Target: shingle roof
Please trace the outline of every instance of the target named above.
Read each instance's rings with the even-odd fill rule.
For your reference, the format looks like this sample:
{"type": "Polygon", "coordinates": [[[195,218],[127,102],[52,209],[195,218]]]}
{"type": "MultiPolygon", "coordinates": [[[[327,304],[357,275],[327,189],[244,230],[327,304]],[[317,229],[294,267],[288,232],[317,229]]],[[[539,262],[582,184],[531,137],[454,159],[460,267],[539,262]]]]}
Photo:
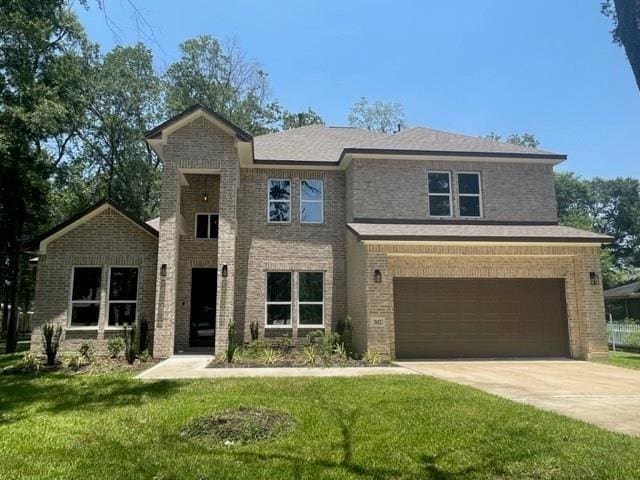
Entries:
{"type": "Polygon", "coordinates": [[[350,127],[330,127],[322,125],[311,125],[303,127],[254,137],[254,156],[257,162],[339,162],[345,153],[396,153],[445,155],[506,156],[563,160],[565,155],[517,145],[421,127],[417,127],[393,134],[388,134],[350,127]]]}
{"type": "Polygon", "coordinates": [[[362,240],[372,239],[383,240],[411,240],[444,241],[448,240],[457,241],[504,241],[579,242],[610,243],[613,239],[609,236],[559,225],[525,225],[467,224],[405,224],[383,223],[349,223],[348,227],[362,240]]]}
{"type": "Polygon", "coordinates": [[[619,299],[640,298],[640,281],[636,281],[631,283],[607,290],[604,293],[604,297],[607,299],[619,299]]]}

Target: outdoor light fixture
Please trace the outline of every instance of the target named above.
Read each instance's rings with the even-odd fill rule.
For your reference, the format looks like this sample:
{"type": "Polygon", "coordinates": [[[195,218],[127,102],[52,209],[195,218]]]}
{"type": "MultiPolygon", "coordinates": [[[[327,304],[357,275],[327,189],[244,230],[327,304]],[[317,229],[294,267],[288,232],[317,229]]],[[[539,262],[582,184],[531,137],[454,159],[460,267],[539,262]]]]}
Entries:
{"type": "Polygon", "coordinates": [[[221,274],[225,279],[228,275],[228,268],[226,264],[222,266],[221,274]]]}
{"type": "Polygon", "coordinates": [[[377,283],[381,283],[382,279],[382,275],[380,270],[379,269],[375,269],[374,272],[374,282],[377,283]]]}
{"type": "Polygon", "coordinates": [[[206,202],[208,201],[207,186],[207,179],[205,175],[204,182],[204,191],[202,197],[203,201],[206,202]]]}
{"type": "Polygon", "coordinates": [[[160,271],[160,275],[164,277],[165,275],[166,277],[167,269],[167,264],[162,264],[161,267],[160,271]]]}
{"type": "Polygon", "coordinates": [[[591,272],[589,273],[590,283],[592,285],[598,285],[599,283],[599,277],[597,273],[595,272],[591,272]]]}

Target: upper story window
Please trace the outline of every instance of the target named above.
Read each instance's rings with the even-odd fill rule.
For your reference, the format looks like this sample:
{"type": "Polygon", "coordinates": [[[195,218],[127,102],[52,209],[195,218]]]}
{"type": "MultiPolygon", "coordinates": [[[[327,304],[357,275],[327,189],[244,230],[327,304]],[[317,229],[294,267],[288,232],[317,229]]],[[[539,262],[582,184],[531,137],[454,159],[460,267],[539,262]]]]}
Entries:
{"type": "Polygon", "coordinates": [[[134,267],[113,267],[110,269],[109,282],[109,311],[108,326],[121,326],[134,324],[136,319],[138,278],[138,268],[134,267]]]}
{"type": "Polygon", "coordinates": [[[323,180],[301,180],[300,185],[300,223],[323,223],[323,180]]]}
{"type": "Polygon", "coordinates": [[[269,223],[289,223],[291,220],[291,180],[282,180],[270,179],[268,182],[268,200],[267,217],[269,223]]]}
{"type": "Polygon", "coordinates": [[[451,177],[450,172],[428,172],[427,175],[429,211],[429,215],[433,217],[452,217],[451,198],[451,177]]]}
{"type": "Polygon", "coordinates": [[[267,272],[266,299],[266,327],[291,327],[291,321],[292,291],[291,272],[267,272]]]}
{"type": "Polygon", "coordinates": [[[480,218],[482,215],[481,188],[480,183],[480,174],[473,172],[457,172],[458,190],[458,204],[460,217],[476,218],[480,218]]]}
{"type": "Polygon", "coordinates": [[[195,231],[196,239],[218,239],[218,214],[202,213],[197,213],[195,221],[196,225],[195,231]]]}
{"type": "Polygon", "coordinates": [[[70,325],[77,327],[97,327],[99,318],[100,304],[100,292],[102,271],[102,267],[74,267],[72,276],[71,311],[70,325]]]}

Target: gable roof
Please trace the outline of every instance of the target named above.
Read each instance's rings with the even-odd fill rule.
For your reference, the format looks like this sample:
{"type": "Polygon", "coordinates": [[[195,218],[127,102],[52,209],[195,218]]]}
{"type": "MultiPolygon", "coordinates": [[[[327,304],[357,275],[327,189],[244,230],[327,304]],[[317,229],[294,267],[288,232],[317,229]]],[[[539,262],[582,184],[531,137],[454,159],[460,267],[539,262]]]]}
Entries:
{"type": "Polygon", "coordinates": [[[636,281],[631,283],[610,289],[605,291],[604,294],[605,299],[612,300],[617,299],[621,299],[640,298],[640,281],[636,281]]]}
{"type": "Polygon", "coordinates": [[[38,251],[45,254],[47,244],[58,238],[106,210],[110,208],[114,210],[155,238],[159,238],[158,230],[146,223],[138,217],[129,213],[123,208],[111,200],[104,199],[83,210],[29,242],[25,246],[28,251],[38,251]]]}

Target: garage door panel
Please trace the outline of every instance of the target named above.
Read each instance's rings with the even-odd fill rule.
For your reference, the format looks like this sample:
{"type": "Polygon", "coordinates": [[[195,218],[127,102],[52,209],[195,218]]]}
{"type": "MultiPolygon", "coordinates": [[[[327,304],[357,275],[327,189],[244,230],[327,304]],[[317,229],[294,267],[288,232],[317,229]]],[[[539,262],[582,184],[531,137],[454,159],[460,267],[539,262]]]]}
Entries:
{"type": "Polygon", "coordinates": [[[396,354],[398,358],[476,357],[563,356],[568,356],[568,333],[563,279],[407,279],[394,279],[396,354]]]}

